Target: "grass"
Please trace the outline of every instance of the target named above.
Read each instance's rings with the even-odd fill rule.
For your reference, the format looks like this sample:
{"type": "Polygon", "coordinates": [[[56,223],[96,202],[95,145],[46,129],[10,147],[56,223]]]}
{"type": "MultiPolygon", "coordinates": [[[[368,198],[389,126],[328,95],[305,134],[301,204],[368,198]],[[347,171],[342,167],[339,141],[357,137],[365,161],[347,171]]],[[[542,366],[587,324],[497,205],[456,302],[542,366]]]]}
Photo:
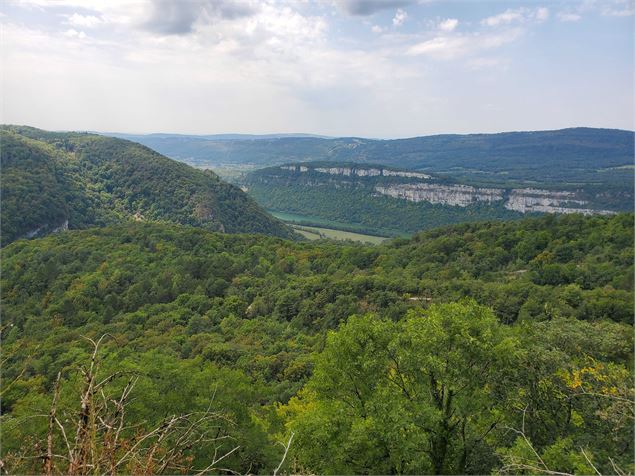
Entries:
{"type": "Polygon", "coordinates": [[[273,216],[287,223],[309,240],[325,239],[342,240],[348,240],[373,244],[378,244],[390,238],[365,233],[360,228],[359,232],[336,229],[344,227],[354,230],[358,227],[354,225],[337,222],[317,217],[293,214],[292,213],[269,211],[273,216]],[[323,226],[312,226],[315,225],[325,225],[323,226]],[[306,225],[307,221],[311,225],[306,225]]]}
{"type": "Polygon", "coordinates": [[[290,225],[311,228],[325,228],[331,230],[336,230],[360,235],[390,238],[398,236],[407,237],[411,235],[393,230],[388,230],[376,229],[362,225],[351,223],[341,222],[313,216],[268,210],[272,215],[290,225]]]}
{"type": "Polygon", "coordinates": [[[310,222],[316,225],[322,225],[326,227],[333,228],[343,226],[350,226],[354,227],[354,225],[332,221],[330,220],[318,217],[305,215],[300,215],[291,213],[274,211],[269,211],[273,216],[283,221],[290,223],[306,222],[310,222]]]}
{"type": "Polygon", "coordinates": [[[364,234],[318,227],[291,225],[298,232],[310,240],[324,239],[345,240],[356,241],[373,244],[379,244],[388,239],[387,238],[364,234]]]}

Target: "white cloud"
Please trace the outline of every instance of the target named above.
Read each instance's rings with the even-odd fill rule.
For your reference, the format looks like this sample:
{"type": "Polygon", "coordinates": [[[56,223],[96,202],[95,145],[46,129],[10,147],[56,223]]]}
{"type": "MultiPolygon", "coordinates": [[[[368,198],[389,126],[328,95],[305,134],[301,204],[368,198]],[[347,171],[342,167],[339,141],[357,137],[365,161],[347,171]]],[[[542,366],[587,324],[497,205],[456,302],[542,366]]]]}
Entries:
{"type": "Polygon", "coordinates": [[[488,26],[497,26],[523,20],[523,9],[514,10],[509,9],[504,12],[500,14],[488,17],[482,20],[481,23],[488,26]]]}
{"type": "Polygon", "coordinates": [[[441,60],[451,60],[481,51],[497,48],[514,41],[525,32],[519,28],[514,28],[496,34],[488,33],[476,33],[460,35],[442,35],[416,44],[407,49],[406,54],[410,56],[427,56],[434,59],[441,60]]]}
{"type": "Polygon", "coordinates": [[[635,4],[632,0],[618,1],[613,2],[613,5],[607,4],[604,5],[602,11],[602,15],[607,16],[611,16],[622,17],[635,15],[635,4]]]}
{"type": "Polygon", "coordinates": [[[440,22],[438,26],[439,29],[446,32],[450,32],[454,30],[458,26],[459,20],[454,18],[449,18],[445,20],[440,22]]]}
{"type": "Polygon", "coordinates": [[[557,18],[563,22],[577,22],[585,15],[599,14],[603,16],[624,17],[635,15],[635,0],[586,0],[572,8],[568,8],[558,13],[557,18]]]}
{"type": "Polygon", "coordinates": [[[104,22],[103,20],[93,15],[83,15],[76,13],[68,16],[66,23],[71,25],[86,28],[92,28],[104,22]]]}
{"type": "Polygon", "coordinates": [[[428,56],[439,59],[451,59],[461,55],[465,52],[467,44],[467,37],[435,37],[435,38],[413,45],[407,50],[407,54],[413,56],[428,56]]]}
{"type": "Polygon", "coordinates": [[[69,30],[65,31],[64,35],[70,38],[75,38],[84,39],[86,38],[86,34],[82,31],[78,31],[74,29],[67,29],[69,30]]]}
{"type": "Polygon", "coordinates": [[[407,12],[400,8],[396,11],[394,18],[392,20],[393,25],[397,27],[401,26],[406,20],[408,16],[407,12]]]}
{"type": "Polygon", "coordinates": [[[502,13],[492,16],[486,18],[481,21],[481,24],[490,27],[496,27],[513,23],[522,23],[530,21],[542,22],[548,19],[549,15],[549,9],[545,7],[540,7],[533,9],[522,7],[517,9],[509,9],[502,13]]]}
{"type": "Polygon", "coordinates": [[[383,28],[381,26],[377,25],[373,25],[371,28],[371,31],[374,33],[379,34],[383,32],[383,28]]]}

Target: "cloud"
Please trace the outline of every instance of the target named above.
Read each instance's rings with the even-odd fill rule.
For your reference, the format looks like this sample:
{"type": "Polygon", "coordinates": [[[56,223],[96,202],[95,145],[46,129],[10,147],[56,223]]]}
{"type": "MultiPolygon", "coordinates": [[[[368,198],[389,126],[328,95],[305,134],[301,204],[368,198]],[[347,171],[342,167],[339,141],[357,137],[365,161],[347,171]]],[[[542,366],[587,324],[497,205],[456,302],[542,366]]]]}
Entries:
{"type": "Polygon", "coordinates": [[[88,36],[82,31],[78,31],[74,29],[70,29],[66,31],[65,31],[64,35],[70,38],[75,38],[84,39],[88,36]]]}
{"type": "Polygon", "coordinates": [[[402,26],[406,19],[407,19],[408,15],[406,11],[400,8],[396,11],[395,15],[392,20],[393,25],[397,27],[402,26]]]}
{"type": "Polygon", "coordinates": [[[374,33],[379,34],[383,32],[383,28],[381,26],[377,25],[373,25],[371,28],[371,31],[374,33]]]}
{"type": "Polygon", "coordinates": [[[459,20],[454,18],[449,18],[445,20],[440,22],[438,26],[439,29],[446,32],[452,32],[458,26],[459,20]]]}
{"type": "Polygon", "coordinates": [[[613,4],[604,4],[602,10],[602,15],[607,16],[611,16],[622,17],[635,15],[635,3],[629,0],[618,0],[613,2],[613,4]]]}
{"type": "Polygon", "coordinates": [[[497,26],[523,20],[523,9],[513,10],[509,9],[504,12],[500,14],[492,16],[486,18],[481,21],[482,24],[488,26],[497,26]]]}
{"type": "Polygon", "coordinates": [[[410,56],[425,56],[439,60],[450,60],[478,52],[484,50],[494,49],[514,41],[524,33],[524,30],[519,28],[513,28],[497,34],[487,33],[489,34],[476,33],[461,35],[441,35],[425,41],[416,44],[407,49],[406,54],[410,56]]]}
{"type": "Polygon", "coordinates": [[[413,45],[407,50],[407,54],[413,56],[428,56],[439,59],[451,59],[461,55],[465,52],[467,43],[467,37],[445,37],[441,36],[413,45]]]}
{"type": "Polygon", "coordinates": [[[102,19],[96,16],[92,15],[83,15],[76,13],[68,16],[66,23],[71,25],[86,28],[92,28],[104,22],[102,19]]]}
{"type": "Polygon", "coordinates": [[[517,9],[509,9],[502,13],[492,16],[486,18],[481,21],[481,24],[490,27],[496,27],[513,23],[521,23],[530,21],[541,22],[549,18],[549,10],[545,7],[539,7],[535,9],[530,9],[522,7],[517,9]]]}
{"type": "Polygon", "coordinates": [[[400,7],[405,7],[416,2],[413,0],[336,0],[336,2],[342,10],[350,15],[361,16],[366,16],[371,15],[378,11],[400,7]]]}
{"type": "Polygon", "coordinates": [[[148,30],[159,34],[172,35],[181,35],[191,33],[197,20],[201,17],[210,21],[217,19],[234,19],[251,16],[255,13],[256,7],[247,1],[217,0],[190,0],[186,1],[176,0],[152,0],[152,12],[150,18],[142,25],[148,30]]]}
{"type": "Polygon", "coordinates": [[[557,14],[557,18],[563,22],[576,22],[580,20],[583,15],[595,14],[599,14],[603,16],[620,17],[635,16],[635,2],[632,0],[605,0],[601,1],[593,0],[587,0],[577,5],[575,8],[569,8],[562,11],[557,14]]]}

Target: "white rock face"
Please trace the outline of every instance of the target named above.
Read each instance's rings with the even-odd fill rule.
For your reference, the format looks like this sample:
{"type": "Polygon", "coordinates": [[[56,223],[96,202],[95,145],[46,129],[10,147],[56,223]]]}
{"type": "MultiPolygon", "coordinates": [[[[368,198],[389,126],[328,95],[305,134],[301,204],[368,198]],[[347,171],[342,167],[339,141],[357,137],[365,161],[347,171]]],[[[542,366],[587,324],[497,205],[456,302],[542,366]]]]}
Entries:
{"type": "Polygon", "coordinates": [[[585,215],[598,214],[610,214],[610,211],[602,210],[594,210],[581,207],[589,203],[583,200],[576,199],[575,193],[564,191],[553,191],[528,188],[524,189],[512,189],[505,205],[505,208],[523,213],[537,212],[544,213],[580,213],[585,215]]]}
{"type": "MultiPolygon", "coordinates": [[[[375,187],[375,192],[395,198],[418,202],[425,201],[431,203],[464,207],[478,203],[492,203],[504,199],[504,189],[479,188],[463,185],[440,185],[424,183],[412,183],[375,187]]],[[[588,203],[577,198],[575,192],[565,191],[554,191],[529,188],[511,190],[504,205],[506,209],[524,213],[538,212],[543,213],[580,213],[586,215],[596,214],[605,215],[615,213],[607,210],[595,210],[583,207],[588,203]]]]}
{"type": "Polygon", "coordinates": [[[53,229],[51,233],[54,233],[68,230],[68,220],[65,220],[62,224],[57,227],[53,229]]]}
{"type": "MultiPolygon", "coordinates": [[[[314,171],[331,175],[356,176],[365,177],[384,176],[426,179],[430,179],[431,176],[423,173],[402,171],[396,171],[385,169],[372,168],[330,167],[315,167],[314,171]]],[[[298,166],[291,165],[289,166],[280,166],[280,170],[287,170],[297,172],[309,172],[310,168],[302,165],[298,166]]]]}
{"type": "MultiPolygon", "coordinates": [[[[28,232],[23,236],[30,239],[38,236],[50,226],[45,224],[35,229],[28,232]]],[[[68,230],[68,220],[64,220],[61,224],[51,229],[50,233],[54,233],[68,230]]]]}
{"type": "Polygon", "coordinates": [[[40,233],[45,227],[46,226],[42,226],[35,229],[28,232],[27,232],[25,236],[30,239],[40,234],[40,233]]]}
{"type": "Polygon", "coordinates": [[[340,175],[349,176],[353,173],[353,169],[349,168],[337,167],[333,167],[329,168],[315,168],[314,170],[318,172],[324,173],[332,175],[340,175]]]}
{"type": "Polygon", "coordinates": [[[383,169],[383,176],[392,176],[412,178],[429,179],[431,178],[431,176],[423,173],[413,172],[406,172],[383,169]]]}
{"type": "Polygon", "coordinates": [[[362,176],[378,176],[382,174],[382,170],[380,169],[370,168],[372,169],[354,169],[354,171],[355,175],[362,176]]]}
{"type": "Polygon", "coordinates": [[[430,203],[464,207],[480,202],[492,203],[503,199],[503,189],[480,188],[464,185],[439,185],[423,183],[414,183],[412,184],[403,184],[387,186],[379,186],[375,187],[375,191],[384,195],[416,202],[426,201],[430,203]]]}
{"type": "MultiPolygon", "coordinates": [[[[586,215],[597,214],[606,215],[615,213],[608,210],[597,210],[586,208],[588,202],[577,197],[575,192],[527,188],[507,190],[494,188],[482,188],[465,185],[447,185],[418,182],[411,183],[375,186],[375,193],[415,202],[427,202],[435,204],[464,207],[478,203],[492,203],[505,200],[504,207],[509,210],[525,213],[580,213],[586,215]]],[[[320,167],[313,169],[303,165],[280,166],[280,169],[293,171],[306,172],[313,170],[324,174],[344,176],[374,177],[379,176],[412,178],[422,180],[429,180],[431,176],[420,172],[398,171],[381,168],[333,167],[320,167]]]]}

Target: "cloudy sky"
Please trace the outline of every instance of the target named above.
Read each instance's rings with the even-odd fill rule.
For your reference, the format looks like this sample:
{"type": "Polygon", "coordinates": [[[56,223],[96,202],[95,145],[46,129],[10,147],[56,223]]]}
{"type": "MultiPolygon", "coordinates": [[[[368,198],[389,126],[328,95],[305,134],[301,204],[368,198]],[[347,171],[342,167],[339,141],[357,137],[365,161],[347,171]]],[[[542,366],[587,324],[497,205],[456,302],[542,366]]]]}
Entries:
{"type": "Polygon", "coordinates": [[[528,1],[338,0],[308,1],[192,0],[4,0],[0,3],[1,39],[2,122],[31,125],[52,130],[87,130],[133,132],[223,133],[307,132],[337,136],[401,137],[439,133],[489,132],[587,126],[633,129],[633,47],[635,0],[528,1]]]}

